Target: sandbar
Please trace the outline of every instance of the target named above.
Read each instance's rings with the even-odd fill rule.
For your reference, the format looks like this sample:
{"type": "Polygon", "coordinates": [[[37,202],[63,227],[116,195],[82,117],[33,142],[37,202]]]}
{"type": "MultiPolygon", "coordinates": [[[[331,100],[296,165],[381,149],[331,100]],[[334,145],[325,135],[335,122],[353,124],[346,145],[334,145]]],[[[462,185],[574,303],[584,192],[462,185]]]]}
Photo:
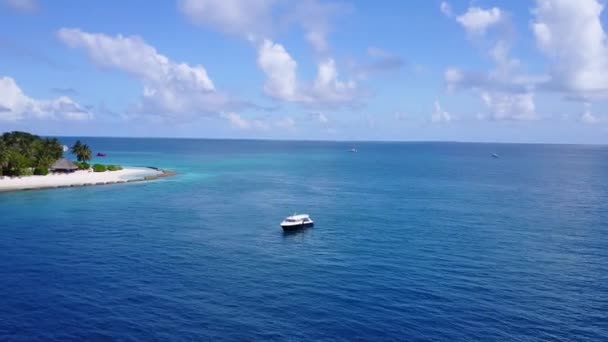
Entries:
{"type": "Polygon", "coordinates": [[[58,188],[78,186],[100,185],[150,180],[175,174],[174,172],[148,167],[125,167],[121,170],[115,171],[95,172],[88,170],[80,170],[70,173],[59,173],[42,176],[0,177],[0,192],[10,191],[58,188]]]}

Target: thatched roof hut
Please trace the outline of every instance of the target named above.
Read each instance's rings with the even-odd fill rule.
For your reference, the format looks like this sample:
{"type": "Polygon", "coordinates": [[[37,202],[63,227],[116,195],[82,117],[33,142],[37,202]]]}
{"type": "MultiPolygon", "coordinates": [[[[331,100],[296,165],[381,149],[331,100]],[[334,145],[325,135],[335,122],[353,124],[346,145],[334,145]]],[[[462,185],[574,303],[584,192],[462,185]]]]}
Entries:
{"type": "Polygon", "coordinates": [[[79,168],[75,164],[66,158],[59,158],[50,168],[50,170],[54,172],[72,172],[77,170],[79,168]]]}

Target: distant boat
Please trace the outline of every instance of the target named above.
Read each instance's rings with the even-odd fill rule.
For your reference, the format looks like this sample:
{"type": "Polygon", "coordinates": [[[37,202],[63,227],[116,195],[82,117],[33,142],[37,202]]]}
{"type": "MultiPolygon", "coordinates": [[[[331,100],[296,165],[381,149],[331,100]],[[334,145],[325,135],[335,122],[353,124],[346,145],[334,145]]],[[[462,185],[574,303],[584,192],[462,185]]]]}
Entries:
{"type": "Polygon", "coordinates": [[[295,214],[288,217],[283,220],[280,225],[284,231],[290,231],[308,227],[312,227],[314,224],[313,220],[306,214],[301,214],[297,215],[295,214]]]}
{"type": "Polygon", "coordinates": [[[353,147],[353,148],[350,149],[349,152],[358,152],[358,150],[357,149],[353,147]]]}
{"type": "Polygon", "coordinates": [[[98,151],[97,156],[101,157],[105,157],[107,155],[105,153],[99,152],[98,151]]]}
{"type": "Polygon", "coordinates": [[[492,156],[494,158],[499,158],[499,155],[495,153],[492,153],[491,157],[492,156]]]}

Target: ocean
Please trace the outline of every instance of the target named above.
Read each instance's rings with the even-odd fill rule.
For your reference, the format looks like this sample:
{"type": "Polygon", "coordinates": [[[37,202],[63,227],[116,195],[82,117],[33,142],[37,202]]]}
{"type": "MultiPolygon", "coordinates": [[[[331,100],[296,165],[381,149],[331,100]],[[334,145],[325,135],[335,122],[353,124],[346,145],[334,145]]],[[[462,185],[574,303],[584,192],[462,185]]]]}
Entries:
{"type": "MultiPolygon", "coordinates": [[[[108,154],[96,161],[136,166],[155,166],[179,172],[177,176],[141,183],[6,193],[0,193],[0,341],[532,341],[608,341],[608,146],[446,143],[320,142],[160,139],[81,138],[95,150],[108,154]],[[294,212],[310,214],[316,225],[312,228],[287,234],[280,229],[280,220],[294,212]],[[346,152],[355,145],[357,153],[346,152]]],[[[75,138],[60,138],[69,145],[75,138]]]]}

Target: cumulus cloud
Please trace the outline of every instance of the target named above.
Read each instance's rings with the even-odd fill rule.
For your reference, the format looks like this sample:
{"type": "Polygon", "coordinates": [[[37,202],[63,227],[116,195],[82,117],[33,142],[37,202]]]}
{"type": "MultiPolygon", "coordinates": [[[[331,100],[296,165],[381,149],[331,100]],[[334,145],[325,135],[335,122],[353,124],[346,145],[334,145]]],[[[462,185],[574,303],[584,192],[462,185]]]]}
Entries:
{"type": "MultiPolygon", "coordinates": [[[[356,101],[358,94],[356,84],[353,80],[344,81],[338,78],[338,70],[335,60],[328,55],[329,47],[327,36],[331,30],[330,19],[334,16],[349,10],[349,6],[331,2],[323,2],[316,0],[306,0],[291,2],[276,0],[179,0],[178,5],[179,10],[196,23],[224,32],[236,34],[249,40],[257,48],[257,66],[266,74],[263,90],[266,95],[278,100],[316,106],[338,106],[356,101]],[[298,64],[285,47],[269,38],[276,27],[279,27],[276,18],[282,18],[281,26],[291,27],[298,26],[304,31],[305,38],[318,54],[317,75],[314,81],[306,83],[299,82],[297,72],[298,64]]],[[[400,63],[393,57],[383,56],[383,63],[400,63]]]]}
{"type": "Polygon", "coordinates": [[[298,83],[297,76],[297,63],[282,45],[266,39],[258,46],[258,65],[267,77],[264,86],[264,93],[276,99],[291,102],[297,102],[317,106],[335,106],[352,103],[357,100],[358,91],[355,81],[344,81],[339,79],[335,61],[329,57],[319,62],[315,80],[310,85],[298,83]]]}
{"type": "Polygon", "coordinates": [[[225,33],[234,34],[255,42],[265,37],[271,37],[278,28],[285,26],[295,26],[304,30],[305,38],[316,52],[323,53],[327,52],[329,48],[327,36],[331,29],[331,17],[348,11],[349,7],[338,3],[324,2],[312,0],[291,1],[287,2],[278,0],[178,0],[178,7],[179,11],[197,25],[211,28],[225,33]],[[282,18],[281,23],[276,18],[282,18]]]}
{"type": "Polygon", "coordinates": [[[282,45],[273,42],[265,39],[258,49],[258,56],[257,63],[267,77],[264,86],[264,92],[268,95],[272,97],[288,101],[295,101],[299,100],[297,92],[297,82],[296,75],[297,63],[289,54],[282,45]]]}
{"type": "Polygon", "coordinates": [[[536,7],[533,12],[535,18],[532,27],[538,47],[552,61],[551,74],[552,78],[550,86],[559,90],[591,95],[598,93],[608,94],[608,46],[606,40],[606,33],[602,27],[601,16],[603,9],[602,3],[596,0],[582,0],[578,1],[562,0],[536,0],[536,7]]]}
{"type": "Polygon", "coordinates": [[[534,96],[533,92],[519,93],[509,93],[497,91],[481,91],[481,97],[484,103],[490,111],[489,119],[496,120],[533,120],[537,119],[537,114],[535,109],[534,96]]]}
{"type": "Polygon", "coordinates": [[[357,90],[355,81],[345,81],[339,80],[337,68],[334,60],[329,58],[319,63],[318,68],[317,76],[314,82],[311,93],[311,97],[309,101],[314,102],[332,104],[338,104],[349,103],[356,100],[357,90]]]}
{"type": "Polygon", "coordinates": [[[71,48],[83,49],[94,63],[101,67],[119,70],[129,74],[142,82],[143,90],[141,101],[135,108],[138,113],[161,115],[174,114],[189,115],[202,113],[219,112],[230,110],[238,104],[225,95],[217,91],[205,68],[201,65],[191,65],[174,61],[161,54],[153,47],[137,36],[126,36],[120,35],[112,36],[100,33],[88,33],[76,28],[62,28],[57,33],[59,39],[71,48]]]}
{"type": "Polygon", "coordinates": [[[434,101],[434,109],[432,113],[431,114],[431,122],[434,123],[447,123],[451,122],[452,118],[450,114],[446,111],[442,109],[438,101],[434,101]]]}
{"type": "Polygon", "coordinates": [[[184,63],[177,63],[157,52],[155,48],[148,44],[141,38],[137,36],[125,36],[121,35],[111,36],[99,33],[88,33],[76,28],[62,28],[57,32],[58,36],[64,43],[73,48],[84,48],[92,61],[103,67],[115,68],[129,73],[137,77],[155,83],[175,82],[184,84],[202,91],[214,91],[214,84],[209,78],[204,67],[199,65],[191,66],[184,63]]]}
{"type": "Polygon", "coordinates": [[[274,0],[178,0],[178,10],[196,24],[209,27],[223,32],[240,35],[244,37],[269,33],[272,18],[271,13],[273,6],[278,2],[274,0]]]}
{"type": "Polygon", "coordinates": [[[540,77],[524,76],[509,74],[503,74],[495,72],[469,72],[453,67],[449,67],[444,73],[444,78],[449,93],[461,90],[470,90],[479,95],[483,103],[489,111],[489,114],[479,116],[480,119],[502,120],[532,120],[537,118],[534,101],[534,89],[533,84],[540,82],[545,78],[540,77]]]}
{"type": "Polygon", "coordinates": [[[586,124],[596,124],[600,122],[600,120],[589,111],[585,111],[581,116],[580,121],[586,124]]]}
{"type": "Polygon", "coordinates": [[[4,4],[18,11],[25,12],[32,12],[36,11],[39,7],[38,2],[37,0],[3,0],[4,4]]]}
{"type": "Polygon", "coordinates": [[[503,14],[499,8],[495,7],[488,9],[483,9],[479,7],[470,7],[465,13],[457,17],[456,19],[465,29],[469,34],[476,35],[483,35],[489,27],[495,25],[501,21],[503,14]]]}
{"type": "Polygon", "coordinates": [[[444,79],[447,85],[448,90],[449,92],[453,92],[456,88],[457,87],[461,85],[465,79],[465,75],[463,71],[461,69],[454,67],[448,67],[444,73],[444,79]]]}
{"type": "Polygon", "coordinates": [[[78,121],[91,119],[94,115],[67,96],[63,96],[50,100],[40,100],[32,98],[26,95],[17,84],[13,78],[4,76],[0,78],[0,120],[9,121],[16,121],[29,118],[44,119],[59,119],[74,120],[78,121]]]}
{"type": "Polygon", "coordinates": [[[477,7],[470,7],[466,12],[455,19],[467,33],[482,41],[486,41],[490,47],[486,53],[493,62],[494,68],[488,71],[469,71],[454,67],[447,68],[443,75],[449,93],[466,89],[478,95],[488,111],[477,116],[481,119],[500,120],[532,120],[538,117],[535,109],[534,96],[536,87],[548,79],[543,75],[531,75],[520,72],[521,62],[511,56],[511,42],[506,32],[500,32],[495,36],[489,37],[485,35],[487,30],[498,23],[509,24],[508,20],[502,10],[496,7],[485,9],[477,7]]]}
{"type": "Polygon", "coordinates": [[[320,112],[313,112],[308,114],[313,121],[323,124],[328,123],[329,121],[325,114],[324,114],[320,112]]]}
{"type": "Polygon", "coordinates": [[[234,112],[230,112],[226,113],[221,113],[220,117],[221,117],[229,121],[232,126],[241,129],[247,129],[251,127],[251,126],[250,122],[242,117],[238,114],[234,112]]]}
{"type": "Polygon", "coordinates": [[[440,3],[440,11],[445,15],[448,17],[450,17],[453,15],[452,10],[450,4],[444,1],[440,3]]]}
{"type": "Polygon", "coordinates": [[[591,113],[591,104],[589,103],[585,103],[585,109],[583,113],[580,117],[580,120],[582,123],[592,125],[601,123],[605,120],[603,120],[599,117],[591,113]]]}
{"type": "Polygon", "coordinates": [[[326,53],[329,49],[329,45],[327,41],[327,36],[331,29],[330,21],[333,16],[350,11],[349,7],[343,4],[327,2],[322,2],[315,0],[303,0],[294,2],[295,6],[293,9],[287,8],[287,17],[294,23],[302,28],[305,32],[305,38],[317,53],[326,53]]]}

